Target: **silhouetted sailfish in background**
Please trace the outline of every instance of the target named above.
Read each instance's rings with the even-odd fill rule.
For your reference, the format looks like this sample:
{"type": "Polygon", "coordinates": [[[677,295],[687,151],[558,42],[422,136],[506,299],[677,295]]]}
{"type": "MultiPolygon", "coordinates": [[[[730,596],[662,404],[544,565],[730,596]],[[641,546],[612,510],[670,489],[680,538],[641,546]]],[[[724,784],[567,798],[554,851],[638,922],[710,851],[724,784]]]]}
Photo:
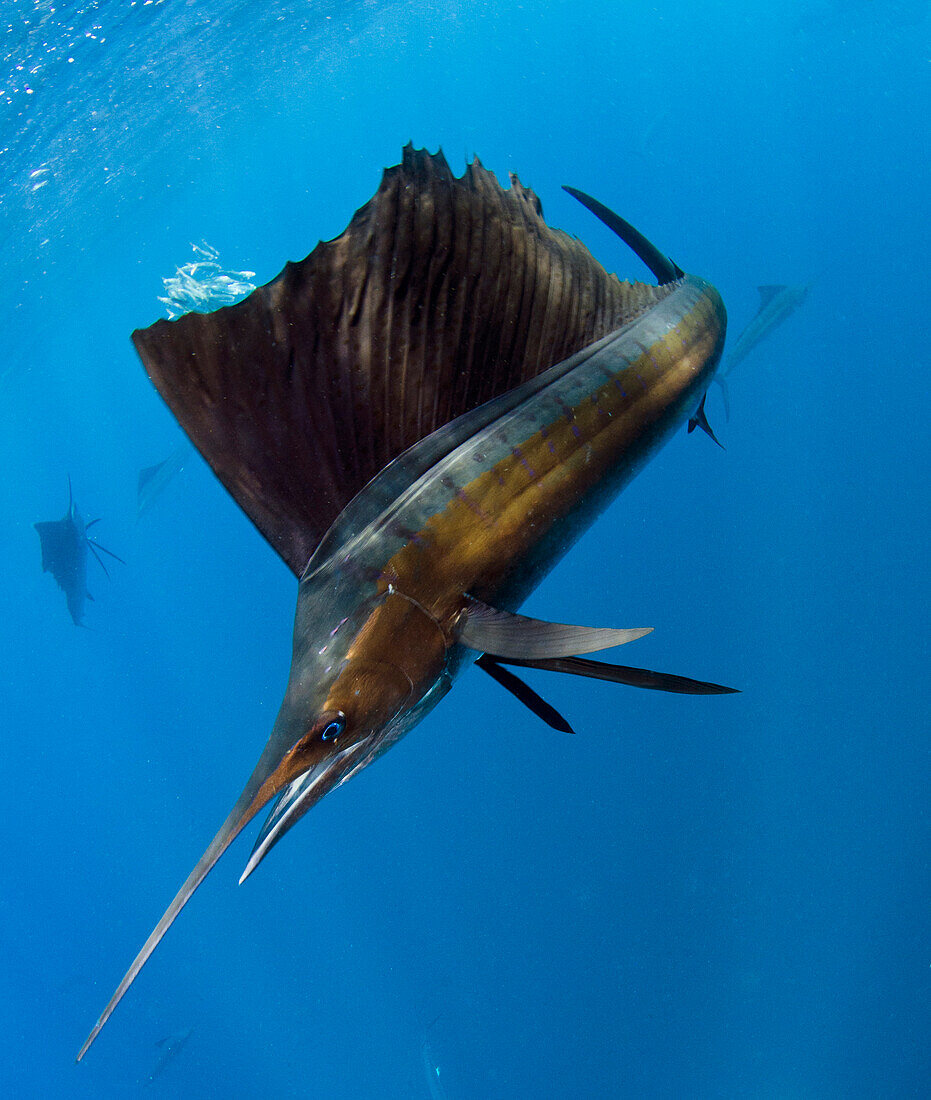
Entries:
{"type": "Polygon", "coordinates": [[[36,522],[34,526],[40,538],[43,572],[50,572],[65,594],[68,608],[75,625],[82,626],[85,601],[92,598],[87,587],[87,562],[89,549],[105,574],[109,574],[98,551],[126,564],[116,554],[89,538],[86,532],[101,520],[95,519],[85,524],[74,499],[69,475],[69,502],[67,511],[61,520],[36,522]]]}
{"type": "Polygon", "coordinates": [[[729,397],[726,379],[737,365],[771,332],[778,327],[802,305],[810,288],[809,284],[777,284],[758,286],[759,302],[757,312],[738,336],[715,378],[721,389],[726,413],[729,419],[729,397]]]}
{"type": "Polygon", "coordinates": [[[155,1044],[160,1048],[161,1052],[157,1061],[146,1081],[146,1086],[153,1084],[162,1074],[167,1067],[177,1056],[184,1047],[192,1034],[194,1028],[188,1028],[181,1031],[167,1036],[155,1044]]]}
{"type": "Polygon", "coordinates": [[[682,272],[638,235],[626,237],[657,275],[660,286],[622,282],[601,267],[581,242],[544,224],[539,199],[513,176],[507,191],[476,160],[456,179],[443,158],[407,146],[401,164],[385,172],[375,197],[357,212],[346,230],[234,306],[157,323],[132,335],[146,369],[187,434],[249,517],[299,579],[290,679],[267,745],[232,811],[138,954],[78,1055],[82,1057],[174,919],[230,843],[261,809],[272,804],[241,879],[246,877],[307,809],[385,752],[437,704],[461,671],[475,660],[534,706],[502,662],[574,673],[666,690],[721,694],[731,689],[578,657],[641,637],[646,629],[597,629],[543,622],[514,614],[529,593],[656,450],[696,411],[718,364],[725,333],[725,308],[711,284],[682,272]]]}
{"type": "Polygon", "coordinates": [[[429,1042],[424,1040],[421,1047],[421,1056],[425,1082],[431,1100],[449,1100],[447,1093],[442,1082],[442,1071],[435,1054],[429,1042]]]}
{"type": "Polygon", "coordinates": [[[190,455],[189,443],[185,442],[178,445],[172,453],[164,460],[139,470],[137,481],[137,521],[154,503],[174,477],[183,470],[186,461],[190,455]]]}

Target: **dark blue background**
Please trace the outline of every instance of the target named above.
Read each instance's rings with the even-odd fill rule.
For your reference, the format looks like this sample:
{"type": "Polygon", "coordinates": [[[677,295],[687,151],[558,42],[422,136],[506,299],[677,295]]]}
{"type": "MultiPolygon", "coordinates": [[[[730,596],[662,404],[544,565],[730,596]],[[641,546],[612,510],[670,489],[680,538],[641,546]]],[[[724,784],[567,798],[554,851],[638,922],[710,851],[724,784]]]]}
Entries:
{"type": "Polygon", "coordinates": [[[448,1097],[888,1097],[928,1095],[929,1065],[928,430],[928,4],[829,0],[801,5],[423,0],[410,3],[120,2],[61,5],[12,0],[2,25],[5,81],[0,130],[0,567],[3,853],[0,1089],[6,1096],[135,1096],[159,1059],[158,1039],[193,1027],[191,1039],[145,1094],[190,1097],[426,1097],[421,1043],[436,1051],[448,1097]],[[743,695],[696,700],[535,674],[533,681],[579,728],[575,739],[548,730],[476,670],[401,746],[310,814],[243,888],[235,887],[249,844],[239,841],[187,908],[81,1067],[72,1058],[129,961],[231,806],[265,741],[287,673],[295,582],[198,458],[136,524],[136,471],[170,453],[181,435],[142,371],[127,337],[160,315],[161,278],[191,258],[190,241],[208,240],[226,264],[266,279],[344,226],[407,141],[444,150],[457,173],[475,152],[503,181],[510,170],[540,193],[549,222],[580,235],[611,270],[642,276],[637,260],[559,189],[569,182],[602,198],[725,296],[734,337],[756,309],[756,284],[814,282],[806,304],[731,375],[731,422],[713,393],[709,412],[728,450],[684,432],[639,477],[525,606],[552,619],[657,628],[621,659],[741,686],[743,695]],[[103,543],[126,559],[108,583],[91,562],[88,630],[76,630],[40,558],[33,522],[65,511],[68,474],[103,543]]]}

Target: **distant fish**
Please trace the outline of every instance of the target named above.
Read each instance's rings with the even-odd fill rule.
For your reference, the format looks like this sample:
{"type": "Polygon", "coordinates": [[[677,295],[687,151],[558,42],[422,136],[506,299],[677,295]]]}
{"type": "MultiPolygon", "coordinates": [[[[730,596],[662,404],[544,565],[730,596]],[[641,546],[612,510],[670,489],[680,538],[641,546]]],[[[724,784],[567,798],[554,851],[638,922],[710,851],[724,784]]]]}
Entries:
{"type": "Polygon", "coordinates": [[[137,484],[137,520],[148,510],[170,482],[183,468],[190,455],[190,445],[183,441],[167,458],[153,465],[140,469],[137,484]]]}
{"type": "Polygon", "coordinates": [[[60,520],[40,522],[33,524],[40,538],[43,571],[52,573],[59,586],[65,593],[68,609],[75,625],[83,625],[85,599],[93,599],[87,588],[87,553],[89,548],[106,575],[110,576],[98,553],[100,551],[123,563],[123,559],[89,538],[86,533],[99,519],[93,520],[85,524],[74,500],[69,476],[69,505],[64,517],[60,520]]]}
{"type": "Polygon", "coordinates": [[[181,1032],[167,1036],[156,1044],[162,1049],[159,1058],[148,1077],[146,1085],[152,1084],[164,1071],[167,1066],[177,1056],[192,1034],[193,1028],[188,1028],[181,1032]]]}
{"type": "Polygon", "coordinates": [[[192,244],[195,260],[176,269],[175,275],[164,278],[165,296],[158,299],[165,305],[169,320],[174,320],[192,311],[206,312],[235,303],[256,289],[252,281],[256,272],[224,269],[220,264],[217,250],[202,240],[200,245],[192,244]]]}
{"type": "MultiPolygon", "coordinates": [[[[477,160],[457,179],[443,158],[407,147],[401,164],[385,172],[375,197],[355,214],[347,230],[232,307],[156,323],[132,336],[147,371],[196,447],[298,580],[291,670],[285,696],[264,750],[230,813],[142,947],[77,1055],[80,1060],[194,891],[247,824],[264,808],[268,812],[240,882],[310,808],[385,752],[428,714],[474,661],[546,720],[553,718],[504,663],[669,691],[719,695],[732,689],[579,656],[639,639],[647,628],[609,629],[544,622],[514,612],[634,474],[698,409],[719,361],[727,317],[715,287],[683,271],[630,225],[581,192],[571,192],[616,231],[654,273],[659,285],[622,282],[605,270],[578,239],[547,226],[538,197],[513,177],[508,191],[477,160]]],[[[629,579],[634,584],[644,564],[633,563],[629,579]]]]}
{"type": "Polygon", "coordinates": [[[810,288],[810,284],[793,285],[777,284],[758,286],[760,301],[757,312],[737,338],[731,350],[725,359],[715,378],[722,390],[726,409],[729,416],[729,402],[725,380],[739,363],[771,332],[778,327],[801,306],[810,288]]]}
{"type": "Polygon", "coordinates": [[[737,338],[719,373],[719,377],[726,377],[756,346],[760,341],[792,315],[804,301],[811,284],[785,285],[779,284],[759,286],[760,303],[757,312],[737,338]]]}
{"type": "Polygon", "coordinates": [[[655,147],[656,141],[662,130],[666,128],[669,120],[670,113],[668,109],[663,108],[656,112],[640,134],[637,146],[634,150],[634,155],[652,160],[655,155],[655,147]]]}
{"type": "Polygon", "coordinates": [[[441,1079],[441,1070],[431,1045],[425,1040],[421,1047],[422,1062],[427,1088],[431,1100],[449,1100],[441,1079]]]}

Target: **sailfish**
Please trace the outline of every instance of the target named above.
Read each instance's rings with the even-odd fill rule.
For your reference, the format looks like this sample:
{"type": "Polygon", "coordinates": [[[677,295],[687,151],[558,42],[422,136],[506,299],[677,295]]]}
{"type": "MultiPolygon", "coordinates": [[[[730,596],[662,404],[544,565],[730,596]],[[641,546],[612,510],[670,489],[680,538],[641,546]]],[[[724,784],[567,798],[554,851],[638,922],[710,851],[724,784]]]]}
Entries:
{"type": "Polygon", "coordinates": [[[774,284],[758,286],[759,306],[755,314],[738,336],[720,373],[721,377],[726,376],[754,349],[761,340],[791,316],[803,304],[811,284],[774,284]]]}
{"type": "Polygon", "coordinates": [[[99,551],[124,564],[123,559],[88,536],[87,531],[99,522],[100,518],[85,522],[75,502],[69,475],[69,502],[65,515],[59,520],[44,521],[33,524],[40,540],[43,572],[50,572],[65,595],[68,609],[75,625],[82,627],[86,600],[93,599],[87,587],[87,573],[88,551],[92,553],[105,575],[109,575],[99,551]]]}
{"type": "Polygon", "coordinates": [[[524,600],[626,483],[699,407],[720,358],[726,327],[725,308],[713,285],[683,271],[627,223],[613,215],[613,226],[656,275],[657,285],[627,282],[609,274],[580,241],[545,224],[539,198],[513,175],[506,189],[476,159],[456,178],[443,157],[406,146],[401,163],[385,171],[375,197],[358,210],[345,230],[236,304],[137,330],[132,338],[148,374],[194,445],[299,582],[287,689],[267,743],[232,810],[134,960],[77,1056],[81,1059],[173,921],[226,849],[259,811],[269,808],[240,882],[311,807],[386,751],[434,708],[473,661],[549,720],[555,713],[505,665],[539,668],[678,692],[721,693],[731,688],[593,660],[584,655],[631,641],[648,630],[593,628],[546,622],[517,614],[524,600]]]}
{"type": "Polygon", "coordinates": [[[716,373],[715,380],[721,389],[726,415],[729,420],[729,394],[726,380],[737,365],[744,360],[765,337],[790,317],[803,304],[811,284],[769,284],[758,286],[759,304],[757,311],[738,336],[729,352],[726,360],[716,373]]]}

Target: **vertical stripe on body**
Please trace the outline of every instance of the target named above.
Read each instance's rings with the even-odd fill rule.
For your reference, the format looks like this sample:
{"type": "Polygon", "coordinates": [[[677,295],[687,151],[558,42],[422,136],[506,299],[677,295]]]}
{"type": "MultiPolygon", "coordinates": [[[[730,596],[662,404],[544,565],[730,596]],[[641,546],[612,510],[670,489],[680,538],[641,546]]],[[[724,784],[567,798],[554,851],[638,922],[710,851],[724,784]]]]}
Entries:
{"type": "Polygon", "coordinates": [[[529,399],[524,405],[459,448],[440,480],[447,495],[439,500],[425,493],[406,522],[413,529],[419,521],[418,537],[399,549],[386,564],[382,584],[393,583],[441,618],[455,614],[464,592],[487,593],[545,538],[554,524],[569,514],[612,475],[621,482],[636,470],[654,442],[692,410],[681,406],[720,342],[722,332],[715,301],[706,293],[698,293],[682,316],[649,346],[621,336],[618,367],[612,370],[597,356],[529,399]],[[469,478],[483,456],[488,468],[469,478]]]}

